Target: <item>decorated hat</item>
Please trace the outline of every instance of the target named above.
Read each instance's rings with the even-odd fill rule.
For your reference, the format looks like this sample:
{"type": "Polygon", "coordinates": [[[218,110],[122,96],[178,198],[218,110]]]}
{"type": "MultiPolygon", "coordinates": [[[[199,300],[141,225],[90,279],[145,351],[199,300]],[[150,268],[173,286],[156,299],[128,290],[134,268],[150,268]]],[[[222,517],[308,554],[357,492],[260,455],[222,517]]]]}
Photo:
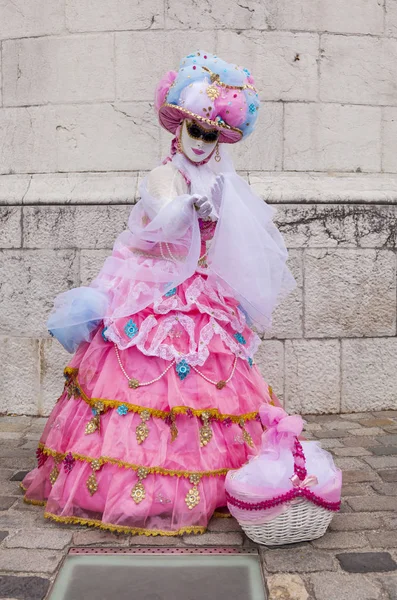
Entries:
{"type": "Polygon", "coordinates": [[[219,141],[223,143],[234,143],[248,136],[253,130],[256,121],[259,104],[259,97],[254,85],[254,81],[250,73],[246,68],[225,62],[215,55],[200,50],[187,56],[181,60],[179,71],[171,71],[166,74],[159,83],[156,89],[155,100],[155,107],[158,112],[159,120],[163,127],[174,134],[182,121],[186,118],[195,119],[213,127],[220,131],[219,141]]]}

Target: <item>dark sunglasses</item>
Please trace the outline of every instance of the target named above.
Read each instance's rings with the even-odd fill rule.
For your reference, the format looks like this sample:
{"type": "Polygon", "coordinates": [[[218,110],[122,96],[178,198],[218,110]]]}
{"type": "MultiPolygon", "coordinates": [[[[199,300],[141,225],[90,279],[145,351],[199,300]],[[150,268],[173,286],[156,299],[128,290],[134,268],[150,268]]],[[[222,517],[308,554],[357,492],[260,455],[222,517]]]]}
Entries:
{"type": "Polygon", "coordinates": [[[187,120],[186,123],[187,131],[190,137],[194,139],[202,139],[206,143],[212,143],[218,140],[219,134],[219,130],[207,130],[201,127],[196,123],[192,121],[187,120]]]}

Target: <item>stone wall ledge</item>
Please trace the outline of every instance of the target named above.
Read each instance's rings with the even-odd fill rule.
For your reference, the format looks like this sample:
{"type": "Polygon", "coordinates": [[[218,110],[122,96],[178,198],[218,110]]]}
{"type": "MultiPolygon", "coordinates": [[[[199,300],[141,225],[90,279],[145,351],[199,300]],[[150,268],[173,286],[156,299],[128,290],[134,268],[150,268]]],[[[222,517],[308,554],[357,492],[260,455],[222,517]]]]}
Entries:
{"type": "MultiPolygon", "coordinates": [[[[397,204],[397,174],[354,173],[334,172],[325,174],[316,172],[280,172],[253,171],[239,173],[249,181],[253,190],[269,203],[302,203],[313,204],[317,203],[338,204],[358,203],[363,204],[397,204]]],[[[94,204],[131,204],[137,199],[139,182],[145,173],[136,171],[130,172],[105,172],[26,174],[0,175],[0,205],[7,206],[13,205],[94,204]]]]}

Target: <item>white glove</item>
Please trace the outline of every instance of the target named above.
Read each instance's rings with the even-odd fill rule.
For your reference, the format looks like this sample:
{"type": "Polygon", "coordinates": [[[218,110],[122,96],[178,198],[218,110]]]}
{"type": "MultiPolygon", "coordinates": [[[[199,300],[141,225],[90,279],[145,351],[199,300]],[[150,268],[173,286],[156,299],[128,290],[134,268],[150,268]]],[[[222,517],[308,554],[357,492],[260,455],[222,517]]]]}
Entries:
{"type": "Polygon", "coordinates": [[[197,211],[198,216],[203,219],[207,218],[211,214],[212,210],[212,206],[207,196],[194,195],[192,197],[194,205],[197,211]]]}
{"type": "Polygon", "coordinates": [[[214,217],[219,218],[220,208],[222,199],[224,182],[224,178],[223,173],[217,176],[213,185],[211,188],[211,201],[213,209],[211,216],[216,216],[214,217]]]}

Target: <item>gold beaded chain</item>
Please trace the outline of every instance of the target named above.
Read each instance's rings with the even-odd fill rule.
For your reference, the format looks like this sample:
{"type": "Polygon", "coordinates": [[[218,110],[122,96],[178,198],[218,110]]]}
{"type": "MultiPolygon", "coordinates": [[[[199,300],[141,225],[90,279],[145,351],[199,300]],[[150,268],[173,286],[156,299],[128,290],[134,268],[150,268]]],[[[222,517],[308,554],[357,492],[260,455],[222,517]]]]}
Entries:
{"type": "Polygon", "coordinates": [[[192,369],[208,382],[216,386],[218,390],[219,389],[222,389],[229,383],[233,376],[236,368],[238,356],[235,356],[233,364],[232,370],[229,376],[226,380],[221,380],[217,382],[212,380],[206,376],[200,371],[195,367],[192,365],[190,365],[192,369]]]}
{"type": "MultiPolygon", "coordinates": [[[[174,359],[159,376],[149,381],[145,382],[141,382],[136,379],[129,376],[125,370],[120,357],[118,348],[116,344],[114,344],[114,347],[119,366],[122,372],[128,381],[129,387],[133,389],[137,389],[138,387],[150,385],[160,380],[169,370],[172,366],[176,364],[176,360],[174,359]]],[[[214,381],[205,375],[194,366],[190,365],[191,368],[204,379],[208,382],[214,385],[219,390],[223,389],[231,380],[235,372],[236,367],[238,358],[236,354],[233,364],[231,372],[229,376],[226,380],[214,381]]]]}
{"type": "Polygon", "coordinates": [[[163,372],[157,377],[149,381],[145,382],[140,382],[136,379],[129,376],[126,372],[122,364],[118,348],[116,344],[114,344],[115,351],[120,368],[122,372],[127,379],[129,384],[129,387],[133,389],[137,389],[138,387],[147,386],[152,384],[160,380],[176,362],[175,359],[171,362],[163,372]]]}

